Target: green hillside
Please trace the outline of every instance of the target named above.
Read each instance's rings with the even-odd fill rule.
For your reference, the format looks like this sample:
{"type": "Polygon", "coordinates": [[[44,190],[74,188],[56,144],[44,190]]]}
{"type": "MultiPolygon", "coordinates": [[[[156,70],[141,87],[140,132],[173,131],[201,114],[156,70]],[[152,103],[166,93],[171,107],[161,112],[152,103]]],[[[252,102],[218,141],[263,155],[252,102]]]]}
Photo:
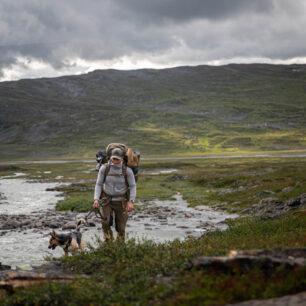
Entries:
{"type": "Polygon", "coordinates": [[[0,83],[0,159],[22,158],[60,158],[93,157],[97,150],[104,147],[110,142],[124,142],[146,154],[210,154],[235,152],[277,151],[306,150],[305,132],[306,128],[306,65],[276,65],[256,64],[244,65],[232,64],[218,67],[208,66],[186,67],[158,70],[147,69],[131,71],[99,70],[83,75],[4,82],[0,83]]]}

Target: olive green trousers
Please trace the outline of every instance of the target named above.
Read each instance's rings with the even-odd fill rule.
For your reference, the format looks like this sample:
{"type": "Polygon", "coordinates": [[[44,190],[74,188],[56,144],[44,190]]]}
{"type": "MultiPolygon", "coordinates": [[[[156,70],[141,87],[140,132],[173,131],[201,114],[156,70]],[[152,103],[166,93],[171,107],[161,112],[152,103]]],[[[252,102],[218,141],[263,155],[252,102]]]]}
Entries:
{"type": "Polygon", "coordinates": [[[121,201],[111,201],[108,205],[104,206],[104,210],[105,218],[102,222],[102,227],[104,235],[104,239],[107,241],[108,240],[112,240],[113,238],[113,233],[110,225],[111,215],[115,214],[115,228],[117,232],[117,239],[123,239],[124,241],[125,235],[125,231],[126,225],[128,218],[128,213],[126,210],[126,204],[124,205],[123,206],[121,201]]]}

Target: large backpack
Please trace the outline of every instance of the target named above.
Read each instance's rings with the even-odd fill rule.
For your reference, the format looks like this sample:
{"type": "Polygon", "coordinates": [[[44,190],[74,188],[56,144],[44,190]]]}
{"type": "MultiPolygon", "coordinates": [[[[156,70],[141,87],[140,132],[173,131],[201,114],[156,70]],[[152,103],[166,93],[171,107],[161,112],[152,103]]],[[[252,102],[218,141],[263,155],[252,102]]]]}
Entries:
{"type": "Polygon", "coordinates": [[[120,148],[124,153],[124,161],[125,165],[131,168],[134,174],[135,179],[136,183],[138,179],[139,164],[140,160],[140,153],[129,148],[126,145],[118,143],[112,143],[107,146],[107,147],[105,151],[100,151],[96,154],[97,160],[97,164],[96,169],[98,172],[102,164],[105,164],[109,162],[112,152],[112,150],[116,148],[120,148]]]}

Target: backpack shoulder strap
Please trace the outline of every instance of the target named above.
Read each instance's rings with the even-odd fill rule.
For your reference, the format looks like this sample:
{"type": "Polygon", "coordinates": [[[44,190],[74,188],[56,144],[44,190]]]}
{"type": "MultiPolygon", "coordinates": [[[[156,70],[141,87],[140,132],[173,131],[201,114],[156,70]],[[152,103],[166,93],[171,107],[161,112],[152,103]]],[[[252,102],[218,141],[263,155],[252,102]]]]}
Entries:
{"type": "Polygon", "coordinates": [[[122,169],[122,173],[125,179],[125,181],[128,189],[129,186],[127,178],[127,168],[125,167],[127,167],[125,163],[123,161],[122,169]]]}
{"type": "Polygon", "coordinates": [[[125,179],[126,186],[127,190],[126,195],[128,202],[130,198],[130,191],[128,182],[127,177],[127,170],[126,166],[127,167],[125,163],[123,161],[122,168],[122,172],[125,179]]]}
{"type": "Polygon", "coordinates": [[[107,176],[108,176],[110,169],[110,165],[108,162],[106,165],[104,176],[103,183],[104,185],[107,176]]]}
{"type": "Polygon", "coordinates": [[[104,184],[107,176],[108,176],[110,169],[110,165],[108,162],[106,165],[103,181],[102,184],[102,189],[100,197],[100,199],[106,196],[105,193],[104,188],[104,184]]]}

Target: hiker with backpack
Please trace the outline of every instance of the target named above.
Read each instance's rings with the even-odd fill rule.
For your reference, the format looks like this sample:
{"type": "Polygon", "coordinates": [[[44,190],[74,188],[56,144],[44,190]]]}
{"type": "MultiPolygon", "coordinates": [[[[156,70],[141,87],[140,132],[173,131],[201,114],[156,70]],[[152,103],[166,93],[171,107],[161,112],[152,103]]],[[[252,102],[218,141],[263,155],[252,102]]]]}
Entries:
{"type": "Polygon", "coordinates": [[[93,207],[99,208],[99,199],[102,199],[103,216],[102,223],[102,227],[104,234],[104,239],[107,240],[113,239],[113,234],[111,229],[112,221],[112,215],[115,214],[115,228],[117,232],[117,237],[124,240],[125,236],[125,229],[128,218],[128,212],[132,211],[134,207],[134,203],[136,195],[136,184],[133,170],[130,168],[126,158],[128,150],[124,147],[123,148],[115,144],[111,149],[108,146],[107,151],[110,156],[108,162],[100,165],[99,173],[96,182],[93,207]]]}

